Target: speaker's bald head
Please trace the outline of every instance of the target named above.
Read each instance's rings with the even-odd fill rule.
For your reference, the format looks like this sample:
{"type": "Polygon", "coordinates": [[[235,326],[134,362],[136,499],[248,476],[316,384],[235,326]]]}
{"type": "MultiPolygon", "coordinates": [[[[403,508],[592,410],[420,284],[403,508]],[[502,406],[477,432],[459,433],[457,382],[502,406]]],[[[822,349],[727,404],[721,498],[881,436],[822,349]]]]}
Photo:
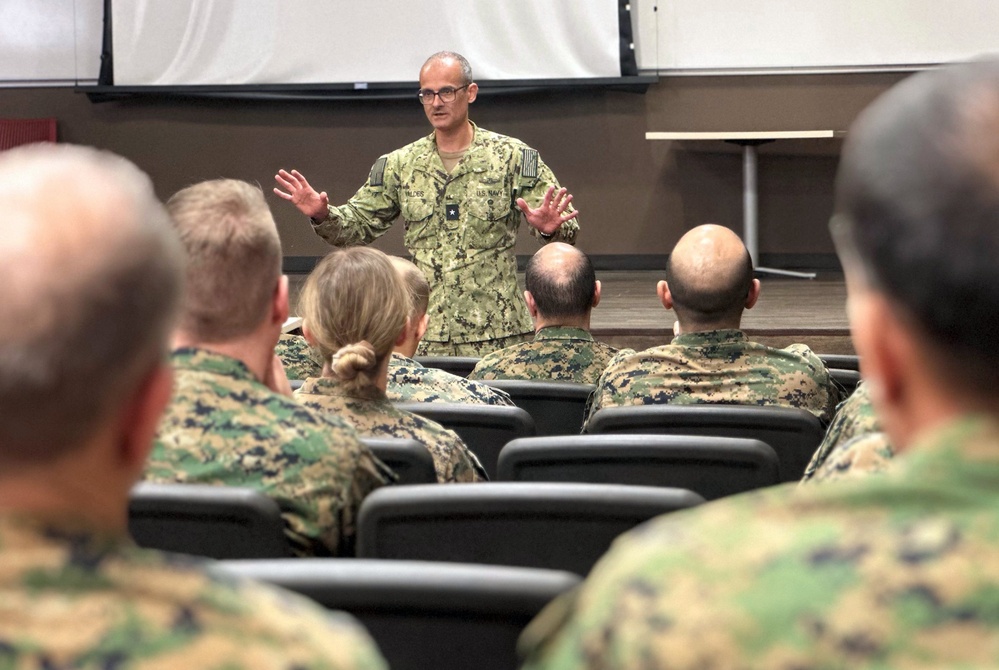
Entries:
{"type": "Polygon", "coordinates": [[[711,223],[693,228],[679,240],[672,251],[667,264],[666,279],[673,301],[673,306],[681,322],[689,321],[705,324],[728,321],[741,315],[753,282],[752,260],[742,240],[728,228],[711,223]]]}

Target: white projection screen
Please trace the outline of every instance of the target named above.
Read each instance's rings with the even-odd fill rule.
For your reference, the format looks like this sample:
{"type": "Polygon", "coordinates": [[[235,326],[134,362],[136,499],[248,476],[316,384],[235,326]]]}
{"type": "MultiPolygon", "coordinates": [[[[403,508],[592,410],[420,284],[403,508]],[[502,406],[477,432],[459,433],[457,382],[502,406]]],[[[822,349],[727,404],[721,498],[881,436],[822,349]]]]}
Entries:
{"type": "Polygon", "coordinates": [[[360,89],[369,84],[417,81],[419,67],[430,53],[446,49],[463,53],[471,63],[477,80],[531,80],[617,78],[622,76],[618,0],[376,0],[370,3],[353,0],[115,0],[111,2],[115,86],[188,86],[352,84],[360,89]]]}

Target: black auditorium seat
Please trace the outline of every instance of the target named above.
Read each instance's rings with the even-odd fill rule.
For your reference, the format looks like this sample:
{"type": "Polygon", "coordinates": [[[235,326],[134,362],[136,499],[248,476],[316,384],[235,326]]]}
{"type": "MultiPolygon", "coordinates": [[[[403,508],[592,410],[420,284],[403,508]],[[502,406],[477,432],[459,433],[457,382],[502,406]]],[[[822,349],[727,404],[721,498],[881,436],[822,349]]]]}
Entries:
{"type": "Polygon", "coordinates": [[[394,403],[397,407],[432,420],[457,433],[473,453],[478,457],[490,478],[495,478],[497,460],[501,449],[508,442],[516,438],[534,436],[536,432],[534,421],[530,414],[518,407],[443,403],[394,403]]]}
{"type": "Polygon", "coordinates": [[[686,490],[653,487],[603,484],[494,482],[437,486],[386,487],[373,492],[363,501],[358,519],[357,557],[495,564],[568,570],[584,576],[617,536],[654,516],[699,505],[704,498],[686,490]]]}
{"type": "Polygon", "coordinates": [[[144,547],[221,559],[230,558],[274,558],[291,556],[290,549],[284,533],[284,523],[277,504],[260,492],[247,488],[186,484],[158,484],[142,482],[131,490],[129,505],[129,531],[136,543],[144,547]]]}
{"type": "Polygon", "coordinates": [[[499,458],[498,481],[588,482],[670,487],[692,490],[708,500],[780,483],[778,459],[773,449],[759,440],[711,436],[600,434],[524,438],[512,441],[503,449],[499,458]]]}
{"type": "Polygon", "coordinates": [[[372,636],[393,670],[513,670],[517,668],[516,641],[524,627],[550,600],[579,584],[579,577],[568,572],[499,566],[349,559],[286,559],[280,560],[226,561],[215,568],[251,579],[268,582],[308,596],[329,609],[344,610],[356,616],[372,636]]]}
{"type": "Polygon", "coordinates": [[[397,483],[401,485],[414,484],[437,483],[437,478],[433,459],[431,454],[421,442],[413,439],[396,438],[362,437],[361,441],[370,449],[375,456],[396,473],[399,479],[397,483]]]}
{"type": "Polygon", "coordinates": [[[757,439],[771,446],[779,457],[782,482],[800,480],[811,457],[824,436],[824,427],[817,417],[804,409],[718,404],[679,405],[675,404],[608,407],[600,410],[589,418],[586,431],[593,434],[626,433],[709,435],[757,439]]]}
{"type": "Polygon", "coordinates": [[[584,384],[569,382],[530,380],[489,380],[482,382],[493,387],[506,391],[517,406],[526,410],[535,421],[537,436],[577,434],[580,432],[585,416],[586,403],[595,386],[591,384],[584,384]]]}

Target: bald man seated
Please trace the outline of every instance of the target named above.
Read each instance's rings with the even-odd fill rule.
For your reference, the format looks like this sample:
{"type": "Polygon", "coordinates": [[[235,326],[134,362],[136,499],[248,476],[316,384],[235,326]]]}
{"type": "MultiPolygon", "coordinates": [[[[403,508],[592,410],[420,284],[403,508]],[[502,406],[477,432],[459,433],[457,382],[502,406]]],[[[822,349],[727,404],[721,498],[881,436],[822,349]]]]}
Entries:
{"type": "Polygon", "coordinates": [[[589,331],[591,310],[599,304],[601,287],[588,257],[576,248],[564,243],[551,243],[535,253],[528,263],[525,274],[526,288],[524,295],[535,329],[533,341],[510,346],[484,356],[469,375],[470,379],[516,379],[572,382],[593,384],[617,351],[608,345],[595,341],[589,331]]]}
{"type": "Polygon", "coordinates": [[[676,313],[675,337],[671,343],[640,352],[624,351],[611,362],[598,381],[589,416],[604,407],[666,403],[689,404],[712,403],[783,406],[806,409],[826,423],[831,419],[840,394],[821,360],[806,346],[798,343],[781,350],[750,341],[740,329],[743,310],[752,308],[760,297],[760,281],[754,278],[751,258],[741,239],[726,227],[709,224],[692,229],[680,239],[669,256],[665,280],[658,283],[656,291],[664,307],[676,313]]]}

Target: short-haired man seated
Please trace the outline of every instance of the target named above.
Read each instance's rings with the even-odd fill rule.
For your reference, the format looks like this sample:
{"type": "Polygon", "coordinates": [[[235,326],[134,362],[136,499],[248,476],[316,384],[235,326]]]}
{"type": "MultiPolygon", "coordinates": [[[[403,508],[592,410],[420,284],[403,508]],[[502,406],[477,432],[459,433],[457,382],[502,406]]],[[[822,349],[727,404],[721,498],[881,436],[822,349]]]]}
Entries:
{"type": "Polygon", "coordinates": [[[589,332],[591,311],[599,304],[601,288],[588,257],[576,248],[565,243],[551,243],[536,252],[528,262],[525,273],[526,290],[524,296],[536,330],[533,341],[510,346],[483,356],[470,375],[470,379],[516,379],[572,382],[594,384],[617,350],[608,345],[595,341],[589,332]]]}
{"type": "Polygon", "coordinates": [[[5,668],[229,668],[271,670],[278,668],[384,669],[385,665],[370,639],[349,616],[329,613],[294,595],[212,572],[209,562],[137,548],[127,537],[128,494],[143,470],[159,417],[171,394],[171,370],[166,360],[168,339],[180,293],[182,253],[148,178],[126,160],[90,149],[60,145],[36,145],[0,153],[0,284],[6,288],[0,303],[0,657],[5,668]]]}
{"type": "Polygon", "coordinates": [[[743,311],[754,307],[761,293],[760,281],[754,278],[751,258],[741,239],[726,227],[709,224],[692,229],[679,240],[669,256],[665,281],[658,282],[657,293],[664,307],[674,310],[678,319],[672,343],[638,352],[624,351],[611,362],[598,381],[589,416],[603,407],[668,403],[687,404],[714,403],[800,407],[828,423],[839,399],[839,392],[822,361],[803,343],[779,349],[749,340],[740,328],[743,311]]]}

